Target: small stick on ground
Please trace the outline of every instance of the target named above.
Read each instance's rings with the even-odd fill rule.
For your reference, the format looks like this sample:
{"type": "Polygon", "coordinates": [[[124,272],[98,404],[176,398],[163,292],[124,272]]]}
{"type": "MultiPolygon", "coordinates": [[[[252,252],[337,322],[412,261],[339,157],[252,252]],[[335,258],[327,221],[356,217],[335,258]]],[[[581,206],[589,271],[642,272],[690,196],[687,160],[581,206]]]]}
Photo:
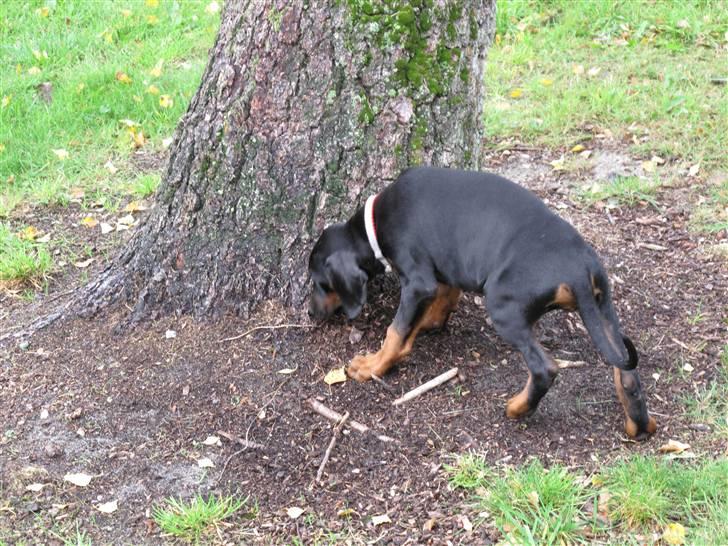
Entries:
{"type": "MultiPolygon", "coordinates": [[[[332,422],[337,423],[343,418],[343,415],[327,407],[313,398],[309,398],[306,402],[314,411],[332,422]]],[[[349,427],[361,433],[372,433],[378,439],[383,442],[396,442],[396,439],[383,435],[377,434],[365,425],[354,420],[350,419],[348,422],[349,427]]]]}
{"type": "Polygon", "coordinates": [[[322,476],[326,465],[330,457],[331,452],[342,429],[345,423],[348,419],[350,415],[348,410],[334,428],[330,442],[326,450],[317,472],[316,479],[317,483],[321,483],[322,476]]]}
{"type": "Polygon", "coordinates": [[[232,442],[239,444],[245,449],[262,449],[266,447],[262,444],[241,438],[236,437],[223,431],[217,431],[216,433],[232,442]]]}
{"type": "Polygon", "coordinates": [[[414,389],[408,392],[401,397],[395,400],[392,404],[396,406],[413,399],[434,388],[444,383],[458,375],[458,368],[454,368],[436,377],[414,389]]]}
{"type": "Polygon", "coordinates": [[[318,325],[310,324],[282,324],[280,325],[268,325],[258,326],[250,329],[238,335],[227,338],[220,339],[218,343],[233,341],[244,337],[254,332],[261,330],[271,330],[289,328],[314,328],[318,325]]]}
{"type": "Polygon", "coordinates": [[[559,369],[564,369],[581,367],[587,364],[583,361],[572,361],[559,359],[555,358],[554,361],[559,369]]]}

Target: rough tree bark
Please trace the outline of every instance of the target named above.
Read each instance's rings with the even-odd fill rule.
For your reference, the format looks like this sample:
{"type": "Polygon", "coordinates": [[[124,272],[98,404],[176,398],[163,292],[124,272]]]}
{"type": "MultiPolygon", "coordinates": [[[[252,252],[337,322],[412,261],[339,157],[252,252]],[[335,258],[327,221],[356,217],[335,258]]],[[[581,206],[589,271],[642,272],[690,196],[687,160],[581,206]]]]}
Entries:
{"type": "Polygon", "coordinates": [[[220,30],[201,84],[177,130],[171,156],[151,215],[111,265],[84,290],[79,306],[84,314],[91,314],[116,301],[132,302],[132,321],[166,312],[185,312],[200,316],[233,311],[244,314],[264,298],[276,298],[297,305],[305,298],[306,262],[311,243],[327,222],[343,218],[407,166],[421,163],[476,168],[481,137],[482,77],[485,56],[495,25],[495,0],[454,1],[450,0],[330,0],[288,2],[277,0],[226,0],[220,30]]]}

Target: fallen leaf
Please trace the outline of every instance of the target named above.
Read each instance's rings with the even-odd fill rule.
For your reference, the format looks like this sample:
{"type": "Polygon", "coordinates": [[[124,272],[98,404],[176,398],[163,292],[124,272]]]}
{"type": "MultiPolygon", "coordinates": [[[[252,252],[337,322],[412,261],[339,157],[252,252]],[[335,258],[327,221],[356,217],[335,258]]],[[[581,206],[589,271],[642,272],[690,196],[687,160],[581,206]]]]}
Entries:
{"type": "Polygon", "coordinates": [[[41,50],[37,50],[33,49],[32,52],[33,56],[38,60],[48,59],[48,55],[46,51],[45,50],[39,51],[41,50]]]}
{"type": "Polygon", "coordinates": [[[695,370],[694,369],[693,366],[686,362],[682,367],[683,370],[689,373],[690,373],[695,370]]]}
{"type": "Polygon", "coordinates": [[[205,12],[209,14],[213,15],[219,12],[220,10],[220,6],[218,2],[214,0],[208,4],[205,8],[205,12]]]}
{"type": "Polygon", "coordinates": [[[577,153],[581,152],[585,150],[585,148],[582,144],[578,144],[574,146],[573,146],[570,151],[573,153],[577,153]]]}
{"type": "Polygon", "coordinates": [[[73,265],[79,268],[87,268],[94,260],[94,258],[89,258],[89,259],[73,263],[75,264],[73,265]]]}
{"type": "Polygon", "coordinates": [[[217,436],[211,435],[206,438],[202,443],[204,444],[202,445],[213,446],[222,446],[221,441],[219,437],[217,436]]]}
{"type": "Polygon", "coordinates": [[[202,458],[197,461],[198,467],[203,468],[214,468],[215,466],[211,459],[210,459],[206,457],[202,458]]]}
{"type": "Polygon", "coordinates": [[[329,371],[324,378],[324,382],[329,385],[339,383],[346,382],[347,378],[345,368],[341,367],[329,371]]]}
{"type": "Polygon", "coordinates": [[[280,374],[287,375],[292,374],[297,371],[297,368],[285,368],[278,370],[277,373],[280,374]]]}
{"type": "Polygon", "coordinates": [[[690,176],[696,176],[698,173],[700,169],[700,165],[699,163],[690,167],[688,172],[690,176]]]}
{"type": "Polygon", "coordinates": [[[651,161],[656,164],[661,165],[665,163],[665,161],[664,159],[656,155],[652,157],[650,161],[651,161]]]}
{"type": "Polygon", "coordinates": [[[80,487],[87,487],[92,479],[92,476],[84,473],[69,473],[64,476],[63,480],[73,484],[80,487]]]}
{"type": "Polygon", "coordinates": [[[156,64],[154,68],[152,68],[149,72],[152,76],[156,77],[160,77],[162,73],[162,69],[164,62],[164,60],[160,59],[156,64]]]}
{"type": "Polygon", "coordinates": [[[17,234],[20,239],[32,241],[38,237],[39,233],[38,229],[31,225],[22,230],[17,234]]]}
{"type": "Polygon", "coordinates": [[[176,331],[169,329],[165,331],[165,338],[168,339],[176,338],[177,334],[176,335],[176,331]]]}
{"type": "Polygon", "coordinates": [[[678,28],[685,29],[690,27],[690,26],[689,22],[685,19],[682,19],[678,21],[676,25],[678,28]]]}
{"type": "Polygon", "coordinates": [[[643,161],[641,164],[642,169],[647,173],[651,173],[655,172],[656,168],[656,164],[651,160],[649,161],[643,161]]]}
{"type": "Polygon", "coordinates": [[[159,99],[159,101],[160,107],[164,108],[168,108],[172,107],[174,103],[173,100],[170,95],[161,95],[159,99]]]}
{"type": "Polygon", "coordinates": [[[158,87],[152,84],[147,87],[146,92],[153,95],[157,95],[161,92],[160,91],[158,87]]]}
{"type": "Polygon", "coordinates": [[[32,67],[28,69],[28,74],[33,75],[37,75],[41,73],[41,69],[39,67],[35,66],[32,67]]]}
{"type": "Polygon", "coordinates": [[[109,160],[104,165],[104,166],[107,170],[109,172],[112,174],[116,174],[118,172],[118,168],[109,160]]]}
{"type": "Polygon", "coordinates": [[[123,225],[128,227],[134,225],[136,221],[132,215],[130,214],[129,214],[122,217],[117,220],[117,228],[118,230],[118,225],[123,225]]]}
{"type": "Polygon", "coordinates": [[[337,512],[337,517],[342,518],[349,518],[358,513],[352,508],[344,508],[346,509],[342,509],[337,512]]]}
{"type": "Polygon", "coordinates": [[[551,161],[550,164],[555,171],[561,170],[565,170],[565,160],[563,156],[562,155],[559,159],[551,161]]]}
{"type": "Polygon", "coordinates": [[[388,515],[384,514],[385,515],[381,515],[373,516],[371,521],[374,526],[377,526],[386,523],[391,523],[391,520],[388,515]]]}
{"type": "Polygon", "coordinates": [[[303,514],[305,510],[299,507],[290,507],[286,510],[287,514],[290,518],[295,520],[303,514]]]}
{"type": "Polygon", "coordinates": [[[664,453],[681,453],[691,448],[690,444],[683,443],[676,440],[671,439],[665,444],[658,448],[658,451],[664,453]]]}
{"type": "Polygon", "coordinates": [[[57,159],[63,160],[67,159],[69,157],[69,153],[67,150],[63,149],[52,149],[52,152],[59,158],[57,159]]]}
{"type": "Polygon", "coordinates": [[[462,515],[461,514],[460,519],[463,529],[467,532],[471,532],[473,528],[473,524],[472,523],[466,515],[462,515]]]}
{"type": "Polygon", "coordinates": [[[120,82],[127,85],[132,83],[132,79],[125,72],[121,71],[117,71],[115,75],[115,79],[120,82]]]}
{"type": "Polygon", "coordinates": [[[41,237],[36,238],[36,242],[41,243],[46,243],[50,241],[51,239],[51,235],[49,232],[41,237]]]}
{"type": "Polygon", "coordinates": [[[130,213],[143,211],[148,210],[148,206],[141,202],[137,201],[131,201],[125,206],[124,211],[130,213]]]}
{"type": "Polygon", "coordinates": [[[105,235],[115,230],[114,229],[110,224],[102,222],[100,225],[102,234],[105,235]]]}
{"type": "Polygon", "coordinates": [[[45,6],[42,7],[35,10],[36,15],[37,15],[44,18],[49,16],[50,11],[49,7],[45,6]]]}
{"type": "Polygon", "coordinates": [[[173,137],[169,137],[162,140],[162,142],[163,148],[167,148],[171,145],[173,141],[173,137]]]}
{"type": "Polygon", "coordinates": [[[530,504],[535,508],[537,508],[540,500],[539,495],[537,491],[532,491],[526,495],[530,504]]]}
{"type": "Polygon", "coordinates": [[[93,228],[97,226],[99,223],[96,219],[90,216],[86,216],[86,217],[82,219],[80,223],[85,226],[89,228],[93,228]]]}
{"type": "Polygon", "coordinates": [[[514,88],[509,94],[510,97],[513,98],[518,98],[522,96],[523,92],[524,91],[520,88],[514,88]]]}
{"type": "Polygon", "coordinates": [[[553,85],[553,80],[551,79],[543,78],[545,79],[541,79],[540,82],[542,85],[547,87],[553,85]]]}
{"type": "Polygon", "coordinates": [[[133,146],[136,148],[141,148],[146,143],[146,139],[144,135],[143,130],[133,127],[129,129],[129,133],[132,139],[133,146]]]}
{"type": "Polygon", "coordinates": [[[106,503],[99,504],[94,507],[101,512],[106,514],[110,514],[114,512],[118,509],[118,500],[114,500],[106,503]]]}
{"type": "Polygon", "coordinates": [[[590,68],[587,72],[587,75],[591,77],[595,77],[596,76],[600,73],[602,69],[599,67],[592,67],[594,68],[590,68]]]}
{"type": "Polygon", "coordinates": [[[24,488],[28,491],[35,492],[40,492],[45,486],[50,484],[40,483],[32,483],[28,485],[24,488]]]}
{"type": "Polygon", "coordinates": [[[662,539],[668,544],[675,546],[679,546],[684,544],[686,532],[685,528],[679,523],[674,522],[667,525],[662,535],[662,539]]]}
{"type": "Polygon", "coordinates": [[[2,108],[6,108],[10,104],[12,97],[12,95],[4,95],[1,100],[0,103],[0,107],[2,108]]]}
{"type": "Polygon", "coordinates": [[[159,6],[159,0],[145,0],[145,6],[150,8],[155,9],[159,6]]]}
{"type": "Polygon", "coordinates": [[[151,25],[156,25],[159,21],[158,17],[155,15],[147,15],[146,18],[147,23],[151,25]]]}
{"type": "Polygon", "coordinates": [[[572,71],[575,75],[579,75],[583,74],[585,70],[583,65],[579,64],[577,65],[573,65],[572,70],[572,71]]]}
{"type": "Polygon", "coordinates": [[[119,122],[124,125],[130,128],[138,127],[138,123],[130,119],[124,119],[120,119],[119,122]]]}

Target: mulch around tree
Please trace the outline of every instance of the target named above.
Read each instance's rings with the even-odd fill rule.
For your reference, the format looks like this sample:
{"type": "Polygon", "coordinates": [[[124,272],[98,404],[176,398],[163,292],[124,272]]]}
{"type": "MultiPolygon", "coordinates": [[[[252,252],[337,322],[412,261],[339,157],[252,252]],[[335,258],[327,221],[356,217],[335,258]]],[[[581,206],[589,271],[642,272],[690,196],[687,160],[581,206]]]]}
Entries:
{"type": "MultiPolygon", "coordinates": [[[[420,336],[410,357],[384,378],[388,387],[374,382],[325,385],[323,376],[360,352],[377,350],[396,308],[398,287],[393,277],[372,281],[369,305],[351,325],[341,318],[320,326],[261,329],[231,341],[222,341],[261,325],[308,324],[301,314],[266,305],[247,321],[233,316],[205,324],[186,317],[166,317],[120,333],[115,328],[126,312],[122,308],[93,319],[60,322],[32,336],[27,345],[12,342],[0,347],[0,525],[7,543],[50,538],[48,531],[75,529],[67,523],[76,520],[97,544],[165,543],[150,511],[166,498],[218,493],[248,497],[259,509],[254,518],[238,514],[221,535],[231,542],[289,543],[294,535],[307,543],[336,536],[336,541],[380,540],[385,543],[497,542],[497,531],[484,524],[469,532],[464,517],[477,522],[479,512],[448,486],[443,469],[458,454],[476,450],[494,465],[516,464],[538,456],[546,465],[559,463],[591,473],[610,460],[638,452],[651,453],[672,437],[699,447],[707,433],[691,427],[681,400],[713,379],[725,332],[720,313],[728,284],[725,263],[705,252],[698,235],[689,230],[678,187],[662,198],[659,212],[647,204],[607,210],[573,201],[567,183],[555,184],[548,170],[535,168],[526,182],[595,244],[612,278],[616,306],[626,333],[634,340],[641,357],[639,369],[649,408],[658,421],[658,435],[644,443],[629,442],[622,430],[623,415],[612,384],[612,370],[600,360],[575,313],[555,312],[543,318],[537,329],[539,339],[553,357],[587,364],[563,370],[533,417],[513,422],[504,416],[505,401],[522,388],[528,375],[519,354],[497,337],[477,296],[467,295],[445,329],[420,336]],[[332,425],[305,403],[310,397],[396,440],[388,443],[348,428],[334,446],[320,485],[314,478],[332,434],[332,425]],[[391,404],[399,395],[456,365],[460,377],[398,407],[391,404]],[[88,487],[78,487],[62,480],[71,471],[94,476],[88,487]],[[118,510],[108,516],[94,506],[117,499],[118,510]],[[244,449],[218,432],[262,445],[244,449]],[[293,505],[305,510],[296,520],[285,512],[293,505]],[[48,483],[39,493],[25,490],[29,483],[48,483]],[[392,522],[374,525],[371,517],[387,514],[392,522]],[[202,444],[211,434],[220,437],[221,445],[202,444]],[[215,467],[201,468],[197,461],[208,457],[215,467]],[[697,312],[703,313],[700,321],[687,320],[697,312]]],[[[517,170],[514,158],[495,159],[492,169],[517,170]]],[[[2,329],[15,325],[11,316],[4,317],[2,329]]]]}

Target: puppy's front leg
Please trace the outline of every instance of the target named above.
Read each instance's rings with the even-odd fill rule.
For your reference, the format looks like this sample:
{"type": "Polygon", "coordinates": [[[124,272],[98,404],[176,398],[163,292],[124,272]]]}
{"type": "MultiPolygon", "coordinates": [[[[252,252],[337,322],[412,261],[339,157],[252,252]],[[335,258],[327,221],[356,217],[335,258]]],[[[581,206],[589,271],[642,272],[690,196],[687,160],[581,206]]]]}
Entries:
{"type": "Polygon", "coordinates": [[[428,314],[428,310],[436,299],[437,287],[436,282],[428,283],[408,283],[402,280],[401,298],[398,310],[393,323],[388,327],[386,337],[379,352],[355,356],[347,369],[348,376],[358,381],[368,381],[373,374],[380,377],[388,371],[394,363],[403,358],[410,352],[415,338],[428,314]]]}

